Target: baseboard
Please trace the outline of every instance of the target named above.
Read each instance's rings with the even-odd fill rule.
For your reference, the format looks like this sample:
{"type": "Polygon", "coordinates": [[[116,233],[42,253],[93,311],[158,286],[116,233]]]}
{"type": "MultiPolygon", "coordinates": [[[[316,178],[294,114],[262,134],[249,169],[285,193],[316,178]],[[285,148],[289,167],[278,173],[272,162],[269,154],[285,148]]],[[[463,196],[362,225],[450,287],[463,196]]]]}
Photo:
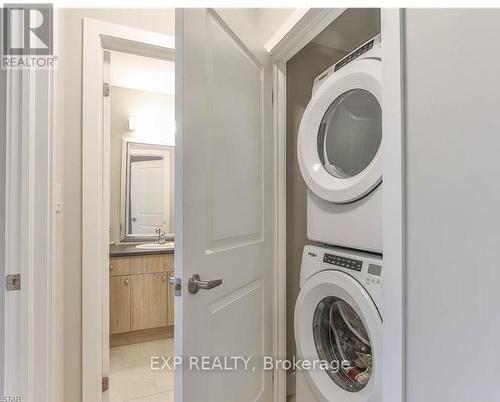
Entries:
{"type": "Polygon", "coordinates": [[[167,338],[170,338],[174,336],[174,326],[168,326],[166,327],[162,327],[130,332],[122,333],[118,334],[114,334],[110,336],[110,347],[114,347],[156,340],[167,338]]]}

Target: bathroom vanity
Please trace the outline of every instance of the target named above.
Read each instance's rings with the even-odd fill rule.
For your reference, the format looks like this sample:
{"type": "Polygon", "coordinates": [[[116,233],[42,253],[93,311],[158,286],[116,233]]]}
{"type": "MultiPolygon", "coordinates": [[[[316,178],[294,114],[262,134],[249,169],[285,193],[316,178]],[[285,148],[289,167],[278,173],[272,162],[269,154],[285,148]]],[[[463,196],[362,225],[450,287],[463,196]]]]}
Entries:
{"type": "Polygon", "coordinates": [[[174,289],[169,280],[174,274],[174,248],[163,250],[146,250],[126,245],[112,245],[110,249],[109,280],[110,308],[110,343],[112,347],[173,336],[174,312],[174,289]]]}

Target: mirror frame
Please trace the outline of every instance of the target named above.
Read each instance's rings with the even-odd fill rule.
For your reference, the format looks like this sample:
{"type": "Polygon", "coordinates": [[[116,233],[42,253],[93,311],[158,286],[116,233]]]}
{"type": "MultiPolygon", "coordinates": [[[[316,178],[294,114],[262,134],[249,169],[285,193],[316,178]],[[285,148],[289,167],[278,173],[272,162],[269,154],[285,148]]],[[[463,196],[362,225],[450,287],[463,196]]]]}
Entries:
{"type": "MultiPolygon", "coordinates": [[[[142,148],[145,155],[162,156],[170,155],[170,211],[174,210],[174,203],[175,197],[172,193],[173,189],[175,194],[175,146],[132,139],[124,138],[122,142],[121,171],[120,202],[120,242],[145,242],[157,239],[157,236],[147,236],[139,235],[135,236],[127,232],[127,215],[130,208],[130,200],[127,195],[129,192],[130,172],[129,165],[131,153],[130,150],[134,146],[142,148]]],[[[166,240],[170,241],[174,241],[174,232],[166,232],[166,240]]]]}

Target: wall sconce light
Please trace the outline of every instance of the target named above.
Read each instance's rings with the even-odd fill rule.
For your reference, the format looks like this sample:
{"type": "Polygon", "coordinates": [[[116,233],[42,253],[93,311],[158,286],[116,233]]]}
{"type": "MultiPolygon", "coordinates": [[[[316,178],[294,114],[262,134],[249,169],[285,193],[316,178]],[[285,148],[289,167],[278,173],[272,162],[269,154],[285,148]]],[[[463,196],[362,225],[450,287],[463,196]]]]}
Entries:
{"type": "Polygon", "coordinates": [[[135,131],[136,127],[136,117],[134,116],[129,116],[128,119],[128,127],[129,131],[135,131]]]}

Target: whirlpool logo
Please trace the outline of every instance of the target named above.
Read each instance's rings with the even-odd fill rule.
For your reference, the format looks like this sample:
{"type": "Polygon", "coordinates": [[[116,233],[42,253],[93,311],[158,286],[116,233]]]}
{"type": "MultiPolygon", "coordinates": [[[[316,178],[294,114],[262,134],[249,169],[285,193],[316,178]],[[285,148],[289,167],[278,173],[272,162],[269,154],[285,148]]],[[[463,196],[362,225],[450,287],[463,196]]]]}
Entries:
{"type": "Polygon", "coordinates": [[[2,10],[2,68],[52,68],[55,58],[53,54],[53,8],[52,4],[5,4],[2,10]]]}

